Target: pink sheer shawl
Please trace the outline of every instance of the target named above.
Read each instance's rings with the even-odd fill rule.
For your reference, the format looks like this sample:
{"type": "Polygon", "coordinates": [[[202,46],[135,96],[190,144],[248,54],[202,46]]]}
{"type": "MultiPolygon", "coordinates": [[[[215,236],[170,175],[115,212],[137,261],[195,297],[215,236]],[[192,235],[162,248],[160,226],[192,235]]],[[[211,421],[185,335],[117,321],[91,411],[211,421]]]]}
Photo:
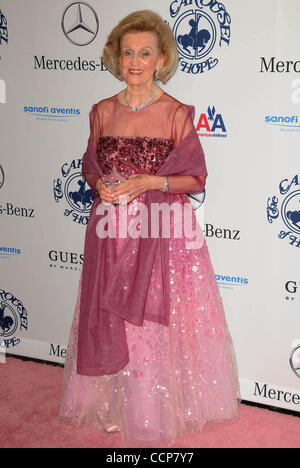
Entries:
{"type": "MultiPolygon", "coordinates": [[[[126,321],[136,325],[142,325],[144,320],[150,320],[168,327],[170,310],[169,271],[169,239],[162,236],[162,225],[160,224],[158,237],[127,237],[125,244],[117,256],[116,249],[116,239],[112,237],[99,238],[97,234],[97,224],[101,217],[96,212],[102,200],[97,195],[93,202],[87,227],[85,241],[78,339],[77,372],[81,375],[90,375],[97,376],[115,373],[125,367],[129,361],[125,327],[126,321]],[[161,286],[151,298],[151,309],[147,305],[147,299],[153,274],[158,275],[161,286]]],[[[156,174],[161,176],[184,175],[191,175],[197,178],[205,178],[207,173],[203,151],[194,127],[192,124],[187,134],[181,133],[181,139],[177,136],[176,145],[156,174]]],[[[94,105],[90,117],[91,132],[82,163],[82,172],[92,187],[91,179],[96,179],[104,175],[98,163],[94,137],[96,105],[94,105]]],[[[149,233],[151,231],[151,204],[156,203],[171,203],[173,199],[170,193],[153,190],[145,193],[144,204],[147,208],[149,233]]],[[[194,112],[194,107],[184,106],[185,115],[191,122],[194,112]]],[[[105,133],[101,124],[102,129],[100,135],[105,133]]]]}

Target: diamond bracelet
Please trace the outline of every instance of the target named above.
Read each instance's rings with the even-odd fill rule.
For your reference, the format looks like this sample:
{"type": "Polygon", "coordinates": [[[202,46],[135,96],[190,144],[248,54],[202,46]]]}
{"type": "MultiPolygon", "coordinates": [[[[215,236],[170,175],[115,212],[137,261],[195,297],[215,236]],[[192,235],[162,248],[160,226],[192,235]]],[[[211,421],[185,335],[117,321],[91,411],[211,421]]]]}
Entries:
{"type": "Polygon", "coordinates": [[[169,188],[169,182],[168,177],[165,177],[165,184],[164,182],[163,192],[167,192],[169,188]]]}

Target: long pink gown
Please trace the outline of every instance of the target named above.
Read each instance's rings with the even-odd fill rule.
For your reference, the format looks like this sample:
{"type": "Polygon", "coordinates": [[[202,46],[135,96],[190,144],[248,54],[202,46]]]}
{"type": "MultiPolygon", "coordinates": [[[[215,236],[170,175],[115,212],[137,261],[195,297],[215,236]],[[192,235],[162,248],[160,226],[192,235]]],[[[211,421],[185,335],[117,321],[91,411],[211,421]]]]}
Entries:
{"type": "MultiPolygon", "coordinates": [[[[81,283],[80,279],[74,318],[71,329],[66,360],[60,416],[63,420],[77,426],[87,423],[106,430],[120,430],[124,441],[141,446],[162,444],[171,445],[176,438],[189,432],[201,431],[208,421],[220,422],[234,417],[238,414],[239,387],[234,350],[229,332],[219,291],[205,241],[200,249],[186,249],[186,237],[178,238],[171,237],[169,246],[170,288],[170,323],[168,327],[146,320],[142,327],[126,322],[126,334],[129,351],[129,364],[116,374],[100,376],[88,376],[78,375],[76,370],[81,283]]],[[[97,114],[94,118],[93,135],[99,163],[104,173],[109,174],[114,167],[124,176],[136,173],[154,174],[180,139],[185,135],[190,124],[183,117],[185,108],[176,100],[165,93],[157,101],[138,112],[133,112],[119,102],[116,96],[100,102],[97,107],[97,114]]],[[[174,201],[183,205],[190,202],[187,194],[173,194],[174,201]]],[[[117,253],[126,242],[126,238],[116,238],[117,253]]],[[[140,196],[131,203],[141,202],[144,196],[140,196]]],[[[171,219],[171,229],[177,220],[171,219]]]]}

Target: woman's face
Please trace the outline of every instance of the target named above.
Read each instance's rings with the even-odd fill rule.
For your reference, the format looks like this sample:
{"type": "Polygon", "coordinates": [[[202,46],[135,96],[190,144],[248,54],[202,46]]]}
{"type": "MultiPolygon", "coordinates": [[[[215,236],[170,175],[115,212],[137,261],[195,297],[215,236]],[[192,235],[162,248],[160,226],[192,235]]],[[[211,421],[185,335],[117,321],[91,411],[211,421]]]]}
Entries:
{"type": "Polygon", "coordinates": [[[123,37],[121,41],[121,49],[120,64],[124,79],[128,85],[143,86],[148,85],[153,82],[154,73],[157,68],[163,66],[164,59],[160,52],[158,44],[158,39],[156,33],[150,32],[128,32],[123,37]]]}

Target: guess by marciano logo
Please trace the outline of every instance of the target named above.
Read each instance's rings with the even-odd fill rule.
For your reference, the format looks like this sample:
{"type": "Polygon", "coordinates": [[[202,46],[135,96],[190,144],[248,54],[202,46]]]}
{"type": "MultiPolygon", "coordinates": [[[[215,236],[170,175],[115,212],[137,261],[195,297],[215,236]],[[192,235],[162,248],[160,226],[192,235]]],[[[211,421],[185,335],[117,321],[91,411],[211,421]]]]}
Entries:
{"type": "Polygon", "coordinates": [[[286,239],[292,246],[300,248],[300,176],[296,175],[290,179],[286,178],[279,183],[278,192],[273,196],[268,198],[267,205],[267,218],[270,224],[280,221],[281,229],[278,235],[279,239],[286,239]]]}
{"type": "Polygon", "coordinates": [[[173,30],[178,46],[180,58],[180,70],[189,74],[197,74],[205,72],[215,67],[219,62],[218,54],[223,51],[221,49],[230,44],[231,31],[231,18],[223,4],[215,0],[175,0],[171,2],[169,10],[171,18],[174,19],[173,30]]]}
{"type": "Polygon", "coordinates": [[[290,280],[289,280],[285,282],[285,300],[290,302],[291,303],[300,302],[300,281],[290,280]]]}

